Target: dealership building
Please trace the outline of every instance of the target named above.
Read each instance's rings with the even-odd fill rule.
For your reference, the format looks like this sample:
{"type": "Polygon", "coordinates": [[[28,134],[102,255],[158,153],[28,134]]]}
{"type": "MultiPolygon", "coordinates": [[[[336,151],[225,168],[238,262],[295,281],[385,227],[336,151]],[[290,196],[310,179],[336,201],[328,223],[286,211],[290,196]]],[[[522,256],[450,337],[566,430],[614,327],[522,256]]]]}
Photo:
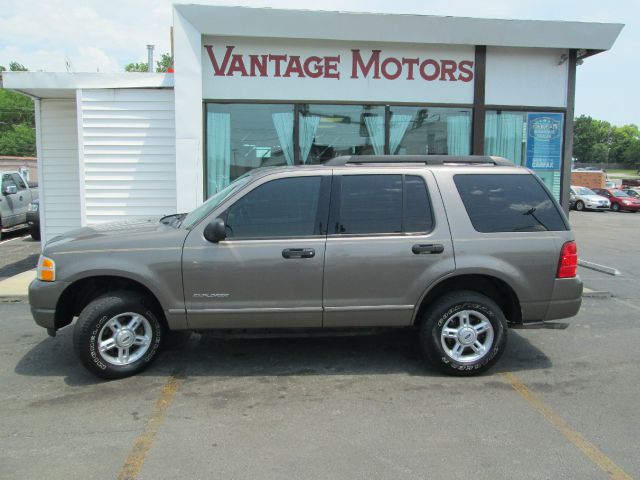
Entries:
{"type": "Polygon", "coordinates": [[[534,170],[566,208],[568,201],[577,64],[611,48],[623,26],[615,24],[308,11],[190,5],[173,6],[174,73],[83,73],[3,72],[2,86],[34,97],[36,108],[37,150],[43,238],[47,239],[83,225],[189,211],[247,171],[261,166],[317,164],[339,155],[390,154],[499,155],[534,170]]]}

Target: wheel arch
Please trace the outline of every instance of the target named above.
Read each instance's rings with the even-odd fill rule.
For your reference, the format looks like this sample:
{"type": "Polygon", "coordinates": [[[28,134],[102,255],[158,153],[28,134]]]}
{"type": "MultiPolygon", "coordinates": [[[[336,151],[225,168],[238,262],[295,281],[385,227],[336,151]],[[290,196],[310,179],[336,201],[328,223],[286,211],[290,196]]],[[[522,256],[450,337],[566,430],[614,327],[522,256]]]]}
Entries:
{"type": "Polygon", "coordinates": [[[115,275],[96,275],[77,279],[67,286],[56,303],[55,328],[59,329],[70,324],[90,302],[96,298],[107,293],[117,291],[128,291],[137,293],[148,299],[150,307],[158,317],[163,326],[167,328],[167,322],[163,308],[156,294],[139,281],[125,276],[115,275]]]}
{"type": "Polygon", "coordinates": [[[487,296],[497,303],[506,317],[508,323],[513,324],[522,323],[522,312],[519,298],[514,290],[503,280],[492,275],[468,273],[448,277],[443,279],[428,289],[423,295],[414,313],[413,324],[417,325],[421,320],[425,311],[431,303],[442,295],[446,293],[458,290],[467,290],[474,291],[487,296]]]}

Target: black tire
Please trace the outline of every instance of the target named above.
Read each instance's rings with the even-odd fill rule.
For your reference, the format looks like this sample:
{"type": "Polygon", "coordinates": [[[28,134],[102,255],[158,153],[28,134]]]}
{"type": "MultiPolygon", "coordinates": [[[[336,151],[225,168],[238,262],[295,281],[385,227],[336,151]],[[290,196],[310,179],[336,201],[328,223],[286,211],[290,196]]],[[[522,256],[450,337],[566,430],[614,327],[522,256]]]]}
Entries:
{"type": "Polygon", "coordinates": [[[30,234],[33,240],[40,241],[41,239],[40,231],[38,227],[32,226],[30,226],[30,234]]]}
{"type": "MultiPolygon", "coordinates": [[[[154,312],[146,298],[136,293],[125,291],[117,291],[102,296],[89,303],[81,312],[74,328],[73,337],[73,343],[76,354],[84,366],[93,374],[104,379],[115,379],[127,377],[139,373],[149,365],[157,355],[164,337],[163,327],[158,318],[158,313],[154,312]],[[151,333],[148,347],[142,356],[137,360],[125,365],[117,365],[109,362],[103,354],[98,349],[99,336],[105,324],[115,317],[128,312],[138,314],[147,320],[151,333]]],[[[108,330],[103,331],[108,334],[108,330]]]]}
{"type": "MultiPolygon", "coordinates": [[[[434,366],[449,375],[462,376],[470,376],[479,374],[490,368],[501,356],[506,346],[507,336],[507,323],[504,314],[495,302],[484,295],[471,291],[455,291],[445,295],[436,301],[426,310],[419,328],[420,345],[424,354],[434,366]],[[444,349],[442,343],[450,341],[441,339],[442,329],[450,318],[453,322],[455,316],[465,310],[480,313],[492,326],[493,340],[489,346],[488,351],[480,358],[474,361],[458,361],[451,357],[444,349]]],[[[464,347],[462,352],[469,351],[470,347],[464,347]]],[[[482,340],[482,332],[477,338],[482,340]]]]}
{"type": "Polygon", "coordinates": [[[575,209],[578,211],[583,211],[585,207],[584,203],[581,201],[577,201],[575,205],[575,209]]]}
{"type": "Polygon", "coordinates": [[[620,211],[620,207],[618,203],[612,203],[611,205],[611,209],[616,212],[618,212],[620,211]]]}

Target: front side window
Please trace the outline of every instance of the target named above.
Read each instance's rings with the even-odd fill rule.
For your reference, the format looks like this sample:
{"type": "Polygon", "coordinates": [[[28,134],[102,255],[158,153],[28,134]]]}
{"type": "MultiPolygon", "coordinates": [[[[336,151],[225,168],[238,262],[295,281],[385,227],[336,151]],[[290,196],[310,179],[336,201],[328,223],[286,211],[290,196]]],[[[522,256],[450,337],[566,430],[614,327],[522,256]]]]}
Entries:
{"type": "Polygon", "coordinates": [[[509,174],[505,175],[489,174],[459,174],[454,176],[454,181],[475,230],[483,233],[506,232],[556,231],[567,230],[566,226],[557,205],[536,178],[532,175],[509,174]]]}
{"type": "Polygon", "coordinates": [[[395,234],[417,232],[427,232],[431,230],[433,223],[431,209],[424,180],[418,176],[406,175],[344,175],[340,181],[340,202],[335,234],[395,234]]]}
{"type": "Polygon", "coordinates": [[[318,218],[318,211],[321,182],[321,177],[309,176],[273,180],[257,187],[248,193],[231,206],[227,211],[225,223],[227,227],[228,239],[238,239],[284,237],[302,237],[320,234],[320,222],[318,218]]]}
{"type": "Polygon", "coordinates": [[[12,177],[14,181],[17,186],[18,190],[23,190],[27,188],[26,185],[22,179],[18,174],[11,174],[12,177]]]}

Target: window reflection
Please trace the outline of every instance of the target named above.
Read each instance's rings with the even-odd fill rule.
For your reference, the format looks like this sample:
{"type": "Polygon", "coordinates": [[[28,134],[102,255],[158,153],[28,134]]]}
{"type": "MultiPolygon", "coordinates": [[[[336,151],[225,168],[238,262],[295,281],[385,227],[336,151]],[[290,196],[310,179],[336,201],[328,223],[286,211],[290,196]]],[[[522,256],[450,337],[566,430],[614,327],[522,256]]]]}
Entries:
{"type": "Polygon", "coordinates": [[[384,155],[385,135],[384,114],[386,109],[382,106],[340,105],[322,105],[310,104],[300,106],[299,125],[299,139],[300,157],[302,162],[311,164],[320,163],[335,157],[343,155],[384,155]]]}
{"type": "Polygon", "coordinates": [[[389,137],[389,153],[400,155],[410,154],[419,155],[430,154],[437,155],[469,155],[471,151],[471,109],[459,109],[431,107],[390,106],[389,137]]]}
{"type": "Polygon", "coordinates": [[[272,165],[294,165],[293,127],[294,121],[293,105],[265,104],[207,104],[207,191],[208,197],[223,189],[232,181],[253,168],[272,165]]]}

